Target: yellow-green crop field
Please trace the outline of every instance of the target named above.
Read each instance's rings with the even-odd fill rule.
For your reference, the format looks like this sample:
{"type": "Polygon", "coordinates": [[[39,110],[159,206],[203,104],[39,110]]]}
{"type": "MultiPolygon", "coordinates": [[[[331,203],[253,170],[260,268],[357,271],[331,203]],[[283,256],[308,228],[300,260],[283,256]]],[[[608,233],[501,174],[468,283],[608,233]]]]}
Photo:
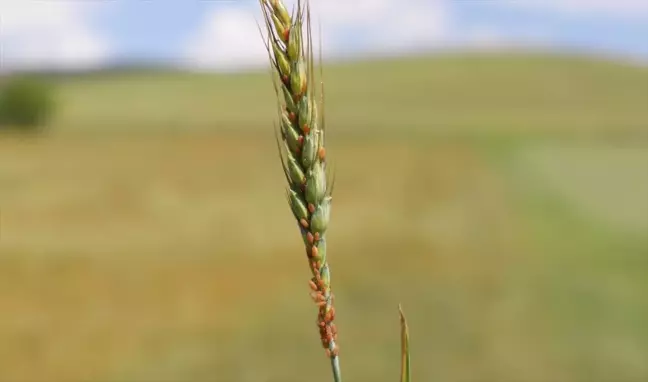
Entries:
{"type": "MultiPolygon", "coordinates": [[[[344,378],[351,382],[396,382],[399,368],[398,303],[403,304],[411,330],[413,377],[418,382],[642,382],[648,377],[648,69],[583,59],[541,56],[455,56],[326,66],[328,152],[336,177],[329,246],[344,378]]],[[[284,183],[274,142],[275,100],[268,72],[232,75],[173,73],[109,74],[58,80],[59,114],[43,134],[34,136],[0,135],[0,382],[329,382],[330,372],[315,326],[316,311],[308,295],[309,274],[299,233],[284,197],[284,183]]]]}

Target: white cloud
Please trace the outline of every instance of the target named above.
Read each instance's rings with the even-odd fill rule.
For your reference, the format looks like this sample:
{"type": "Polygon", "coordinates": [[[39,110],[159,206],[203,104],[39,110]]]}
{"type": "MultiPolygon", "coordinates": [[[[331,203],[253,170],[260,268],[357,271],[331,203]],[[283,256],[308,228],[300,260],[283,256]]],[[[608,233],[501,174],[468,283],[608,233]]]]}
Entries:
{"type": "Polygon", "coordinates": [[[206,68],[213,67],[227,70],[253,66],[268,62],[268,56],[256,22],[262,23],[261,12],[252,12],[249,8],[233,6],[220,7],[207,17],[196,35],[191,38],[188,46],[186,59],[189,66],[199,68],[206,68]]]}
{"type": "MultiPolygon", "coordinates": [[[[441,45],[448,37],[451,17],[444,0],[355,0],[351,2],[344,0],[312,0],[313,38],[317,46],[319,41],[319,24],[321,24],[323,50],[326,57],[371,52],[385,53],[441,45]]],[[[268,59],[257,25],[257,21],[263,26],[263,19],[257,2],[243,4],[234,2],[217,4],[197,32],[189,39],[185,58],[187,65],[198,68],[232,69],[262,65],[266,65],[268,59]]],[[[293,1],[285,1],[289,9],[297,3],[293,1]]]]}
{"type": "Polygon", "coordinates": [[[555,39],[550,30],[534,28],[530,27],[523,31],[520,31],[514,36],[492,25],[476,25],[466,29],[459,45],[466,48],[483,51],[496,50],[533,50],[550,48],[555,45],[555,39]]]}
{"type": "Polygon", "coordinates": [[[69,69],[88,67],[104,62],[108,57],[108,43],[92,30],[90,17],[95,5],[88,3],[69,1],[15,0],[0,0],[0,63],[3,67],[34,68],[52,67],[69,69]]]}
{"type": "Polygon", "coordinates": [[[357,38],[361,40],[363,45],[372,49],[379,48],[390,51],[403,49],[427,47],[441,44],[449,38],[449,32],[451,25],[451,15],[446,1],[442,0],[357,0],[352,3],[345,0],[315,0],[313,4],[313,9],[322,21],[323,27],[330,28],[335,34],[333,44],[340,46],[350,38],[357,38]]]}
{"type": "Polygon", "coordinates": [[[504,4],[519,7],[527,7],[537,9],[542,9],[561,12],[574,16],[599,16],[629,18],[648,18],[648,1],[644,0],[500,0],[504,4]]]}

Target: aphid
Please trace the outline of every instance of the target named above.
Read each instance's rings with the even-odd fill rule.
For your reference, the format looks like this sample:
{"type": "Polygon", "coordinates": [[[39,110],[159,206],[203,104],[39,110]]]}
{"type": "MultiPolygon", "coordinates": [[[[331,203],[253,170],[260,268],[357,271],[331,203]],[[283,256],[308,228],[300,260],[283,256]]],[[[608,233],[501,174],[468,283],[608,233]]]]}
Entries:
{"type": "Polygon", "coordinates": [[[325,321],[330,323],[330,322],[334,321],[335,315],[335,310],[333,306],[331,306],[325,317],[325,321]]]}
{"type": "Polygon", "coordinates": [[[332,337],[332,330],[330,325],[328,326],[326,326],[326,330],[325,335],[327,339],[333,338],[332,337]]]}

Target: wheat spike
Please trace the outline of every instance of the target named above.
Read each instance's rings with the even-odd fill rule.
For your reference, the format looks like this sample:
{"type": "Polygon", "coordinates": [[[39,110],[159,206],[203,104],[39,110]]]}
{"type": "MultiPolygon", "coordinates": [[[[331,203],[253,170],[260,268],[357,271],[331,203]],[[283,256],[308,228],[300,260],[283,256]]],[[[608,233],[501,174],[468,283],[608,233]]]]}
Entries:
{"type": "MultiPolygon", "coordinates": [[[[331,271],[327,260],[326,235],[330,215],[333,185],[327,174],[324,118],[319,115],[314,79],[313,49],[309,5],[299,0],[296,9],[290,14],[281,0],[259,0],[263,12],[267,36],[266,45],[273,73],[273,82],[278,101],[279,124],[277,141],[282,168],[288,184],[286,197],[303,238],[312,277],[309,283],[312,290],[311,295],[318,307],[318,317],[317,322],[322,346],[330,359],[335,382],[340,382],[339,350],[337,344],[337,330],[334,323],[335,312],[331,287],[331,271]]],[[[320,90],[319,113],[323,110],[323,90],[320,90]]]]}

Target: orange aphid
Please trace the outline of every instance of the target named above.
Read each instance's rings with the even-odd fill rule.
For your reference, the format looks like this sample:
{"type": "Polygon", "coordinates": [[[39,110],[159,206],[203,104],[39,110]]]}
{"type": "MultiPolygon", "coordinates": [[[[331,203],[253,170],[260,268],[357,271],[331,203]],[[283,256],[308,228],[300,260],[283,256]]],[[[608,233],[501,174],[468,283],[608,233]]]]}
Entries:
{"type": "Polygon", "coordinates": [[[330,322],[331,322],[334,320],[335,316],[335,310],[333,306],[331,306],[325,317],[325,321],[330,322]]]}

